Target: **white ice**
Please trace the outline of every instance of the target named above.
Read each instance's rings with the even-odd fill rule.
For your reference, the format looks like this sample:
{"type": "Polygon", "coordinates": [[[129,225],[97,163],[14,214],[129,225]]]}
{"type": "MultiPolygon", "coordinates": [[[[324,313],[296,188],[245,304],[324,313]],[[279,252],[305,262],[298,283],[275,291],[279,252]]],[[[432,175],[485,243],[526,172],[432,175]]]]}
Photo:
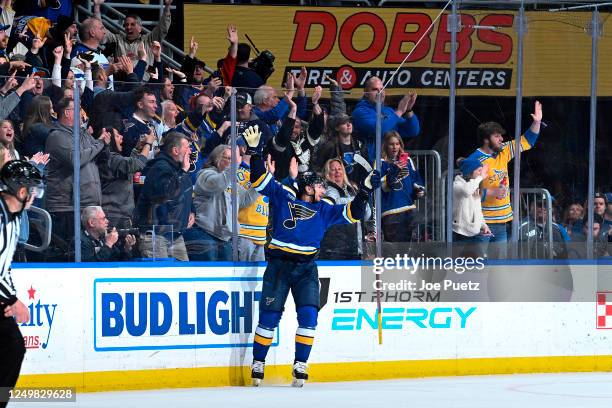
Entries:
{"type": "MultiPolygon", "coordinates": [[[[331,383],[308,383],[301,389],[278,385],[263,386],[259,388],[247,387],[230,387],[98,393],[79,393],[76,403],[53,403],[47,405],[54,408],[103,408],[112,407],[161,408],[204,407],[209,408],[232,407],[249,407],[270,408],[275,407],[316,408],[339,407],[391,407],[514,408],[532,407],[537,408],[571,408],[612,407],[612,373],[574,373],[568,374],[543,374],[453,377],[375,381],[331,383]]],[[[14,407],[25,406],[20,403],[8,405],[14,407]]],[[[35,408],[37,404],[27,404],[35,408]]]]}

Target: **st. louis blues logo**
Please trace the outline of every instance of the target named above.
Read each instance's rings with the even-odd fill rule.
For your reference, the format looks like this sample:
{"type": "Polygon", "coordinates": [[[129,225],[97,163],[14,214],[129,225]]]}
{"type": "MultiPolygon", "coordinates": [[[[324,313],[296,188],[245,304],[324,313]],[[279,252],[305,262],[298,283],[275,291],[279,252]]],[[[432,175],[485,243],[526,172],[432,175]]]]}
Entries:
{"type": "Polygon", "coordinates": [[[399,191],[403,190],[404,186],[403,185],[403,179],[404,179],[409,176],[410,173],[408,167],[403,167],[405,168],[401,168],[398,174],[396,182],[391,186],[393,190],[398,191],[399,191]]]}
{"type": "Polygon", "coordinates": [[[283,226],[288,229],[294,229],[296,226],[298,220],[307,220],[313,217],[316,213],[316,211],[297,203],[291,203],[287,202],[291,218],[287,219],[283,222],[283,226]]]}

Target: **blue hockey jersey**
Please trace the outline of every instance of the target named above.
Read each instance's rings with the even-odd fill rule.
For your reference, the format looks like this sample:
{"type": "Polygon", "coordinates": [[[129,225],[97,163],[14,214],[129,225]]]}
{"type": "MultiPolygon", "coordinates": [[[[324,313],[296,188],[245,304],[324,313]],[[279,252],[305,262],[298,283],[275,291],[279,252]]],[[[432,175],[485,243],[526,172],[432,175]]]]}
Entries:
{"type": "MultiPolygon", "coordinates": [[[[388,183],[387,177],[383,177],[382,182],[382,217],[411,210],[416,208],[415,201],[416,196],[414,191],[418,188],[424,188],[423,180],[420,174],[416,168],[411,158],[409,158],[406,168],[401,170],[395,183],[388,183]]],[[[383,161],[381,167],[381,173],[385,175],[391,163],[383,161]]]]}
{"type": "Polygon", "coordinates": [[[272,257],[293,259],[297,261],[305,261],[315,257],[319,251],[320,243],[325,233],[326,229],[332,225],[354,223],[358,221],[351,215],[351,203],[343,205],[333,205],[329,202],[324,200],[316,203],[309,203],[297,199],[295,190],[276,181],[270,173],[266,172],[251,184],[260,194],[269,197],[273,223],[272,236],[268,249],[268,255],[272,257]]]}

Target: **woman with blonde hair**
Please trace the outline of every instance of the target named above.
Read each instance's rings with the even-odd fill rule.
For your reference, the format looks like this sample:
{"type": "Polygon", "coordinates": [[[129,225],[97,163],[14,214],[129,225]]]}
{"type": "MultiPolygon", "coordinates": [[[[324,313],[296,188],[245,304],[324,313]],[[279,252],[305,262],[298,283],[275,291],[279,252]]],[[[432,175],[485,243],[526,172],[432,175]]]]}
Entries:
{"type": "MultiPolygon", "coordinates": [[[[320,259],[353,260],[360,259],[360,254],[363,253],[363,232],[362,223],[370,219],[371,215],[371,210],[367,205],[364,219],[359,223],[340,225],[334,225],[328,229],[321,243],[320,250],[320,259]]],[[[326,193],[326,198],[336,204],[345,204],[351,202],[357,194],[358,190],[348,179],[342,159],[338,158],[333,158],[326,161],[323,167],[323,174],[327,184],[326,193]]]]}
{"type": "Polygon", "coordinates": [[[570,236],[574,233],[580,234],[582,231],[582,221],[584,214],[584,208],[580,203],[574,202],[569,206],[565,212],[564,216],[563,225],[567,231],[570,236]]]}
{"type": "Polygon", "coordinates": [[[382,147],[382,157],[381,174],[385,175],[382,180],[382,230],[385,242],[411,242],[414,223],[414,211],[416,207],[416,199],[425,197],[425,190],[424,183],[410,156],[404,149],[403,141],[399,133],[395,131],[388,131],[384,137],[382,147]]]}

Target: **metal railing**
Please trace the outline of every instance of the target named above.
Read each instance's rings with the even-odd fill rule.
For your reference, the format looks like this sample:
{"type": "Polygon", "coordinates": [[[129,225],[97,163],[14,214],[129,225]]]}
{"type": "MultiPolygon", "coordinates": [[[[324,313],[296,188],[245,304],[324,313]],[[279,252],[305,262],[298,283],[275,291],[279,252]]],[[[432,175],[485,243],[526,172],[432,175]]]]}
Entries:
{"type": "Polygon", "coordinates": [[[49,213],[45,210],[35,206],[31,206],[28,211],[30,226],[30,231],[35,230],[39,235],[41,239],[41,245],[35,245],[25,242],[24,247],[27,251],[41,252],[48,248],[51,241],[51,218],[49,213]],[[38,215],[35,217],[32,215],[38,215]]]}
{"type": "Polygon", "coordinates": [[[445,180],[442,178],[441,163],[441,158],[438,152],[434,150],[412,150],[410,153],[416,167],[423,179],[426,189],[426,196],[424,199],[416,200],[416,210],[419,215],[416,230],[418,241],[430,241],[443,242],[445,238],[445,201],[443,185],[445,180]]]}
{"type": "Polygon", "coordinates": [[[559,256],[555,250],[555,244],[553,234],[552,197],[548,190],[540,188],[520,188],[521,207],[516,213],[519,217],[520,226],[518,231],[519,255],[519,259],[552,259],[559,256]]]}

